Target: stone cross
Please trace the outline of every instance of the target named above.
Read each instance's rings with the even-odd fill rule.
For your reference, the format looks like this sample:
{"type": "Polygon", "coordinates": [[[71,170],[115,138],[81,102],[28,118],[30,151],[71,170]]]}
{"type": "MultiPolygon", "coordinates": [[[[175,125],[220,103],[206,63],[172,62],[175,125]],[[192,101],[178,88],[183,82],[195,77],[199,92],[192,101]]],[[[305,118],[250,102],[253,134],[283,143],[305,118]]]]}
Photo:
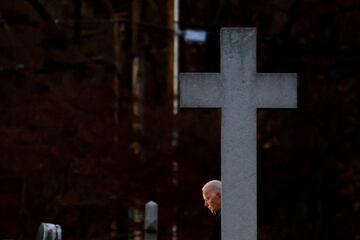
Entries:
{"type": "Polygon", "coordinates": [[[273,74],[256,72],[256,28],[222,28],[220,36],[221,62],[220,73],[180,73],[180,107],[187,108],[221,108],[222,112],[221,127],[221,157],[222,199],[222,240],[257,240],[257,182],[256,143],[256,108],[296,108],[297,102],[297,85],[296,74],[273,74]]]}

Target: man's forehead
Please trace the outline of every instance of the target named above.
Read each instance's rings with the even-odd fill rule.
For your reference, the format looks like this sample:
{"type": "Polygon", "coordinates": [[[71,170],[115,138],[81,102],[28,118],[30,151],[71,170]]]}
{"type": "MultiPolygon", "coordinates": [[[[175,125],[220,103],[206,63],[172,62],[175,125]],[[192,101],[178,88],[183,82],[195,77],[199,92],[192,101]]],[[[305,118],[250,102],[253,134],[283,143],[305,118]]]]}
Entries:
{"type": "Polygon", "coordinates": [[[207,187],[203,189],[203,194],[204,196],[208,196],[210,194],[211,190],[211,189],[207,187]]]}

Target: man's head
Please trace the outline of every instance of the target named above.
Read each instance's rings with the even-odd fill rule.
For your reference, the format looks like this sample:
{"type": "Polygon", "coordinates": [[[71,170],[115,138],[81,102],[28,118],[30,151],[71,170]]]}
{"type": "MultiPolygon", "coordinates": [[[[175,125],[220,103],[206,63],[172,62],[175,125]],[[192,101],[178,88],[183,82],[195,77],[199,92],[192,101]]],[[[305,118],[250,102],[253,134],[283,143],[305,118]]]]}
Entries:
{"type": "Polygon", "coordinates": [[[203,198],[205,203],[205,207],[206,207],[214,214],[218,213],[221,208],[221,182],[217,180],[213,180],[208,182],[203,186],[202,190],[203,198]]]}

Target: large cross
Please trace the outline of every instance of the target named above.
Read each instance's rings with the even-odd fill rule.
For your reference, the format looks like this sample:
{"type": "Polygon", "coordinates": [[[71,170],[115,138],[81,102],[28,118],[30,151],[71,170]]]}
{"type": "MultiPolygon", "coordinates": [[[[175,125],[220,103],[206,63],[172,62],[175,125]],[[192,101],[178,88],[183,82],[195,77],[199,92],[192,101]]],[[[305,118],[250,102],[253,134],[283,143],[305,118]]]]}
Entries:
{"type": "Polygon", "coordinates": [[[256,148],[256,108],[296,108],[297,102],[297,85],[296,74],[273,74],[256,72],[256,28],[222,28],[220,37],[221,61],[221,73],[180,73],[180,107],[187,108],[222,108],[221,135],[221,159],[222,199],[222,240],[257,240],[257,183],[256,148]]]}

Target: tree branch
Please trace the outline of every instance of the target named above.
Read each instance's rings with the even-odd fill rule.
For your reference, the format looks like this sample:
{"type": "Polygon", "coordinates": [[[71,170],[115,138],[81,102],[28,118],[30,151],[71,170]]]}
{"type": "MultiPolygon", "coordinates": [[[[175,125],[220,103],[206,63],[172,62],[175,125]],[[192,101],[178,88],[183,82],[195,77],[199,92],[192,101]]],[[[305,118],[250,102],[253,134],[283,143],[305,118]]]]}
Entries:
{"type": "Polygon", "coordinates": [[[53,21],[53,20],[52,16],[51,16],[43,5],[37,0],[24,0],[28,3],[29,3],[42,19],[48,21],[53,21]]]}

